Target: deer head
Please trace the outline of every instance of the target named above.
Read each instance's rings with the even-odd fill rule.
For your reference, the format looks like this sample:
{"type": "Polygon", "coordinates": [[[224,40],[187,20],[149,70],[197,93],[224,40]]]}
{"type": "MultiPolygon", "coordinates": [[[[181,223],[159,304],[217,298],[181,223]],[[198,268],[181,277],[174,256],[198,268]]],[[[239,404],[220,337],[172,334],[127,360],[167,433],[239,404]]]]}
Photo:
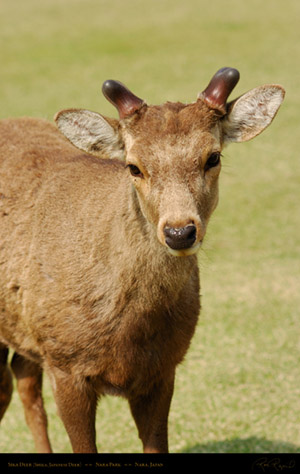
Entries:
{"type": "Polygon", "coordinates": [[[204,237],[209,219],[218,202],[218,179],[221,168],[221,152],[226,143],[247,141],[259,134],[271,123],[284,97],[284,89],[278,85],[265,85],[252,90],[228,104],[227,99],[239,79],[238,70],[230,68],[222,68],[216,73],[206,88],[198,97],[197,101],[187,105],[180,103],[168,103],[158,106],[149,106],[119,82],[108,80],[103,85],[103,94],[118,109],[120,120],[110,119],[92,111],[71,109],[59,112],[55,119],[60,130],[77,147],[100,158],[118,159],[123,161],[125,166],[124,172],[133,185],[143,217],[155,230],[159,241],[173,256],[185,256],[193,254],[198,250],[204,237]]]}

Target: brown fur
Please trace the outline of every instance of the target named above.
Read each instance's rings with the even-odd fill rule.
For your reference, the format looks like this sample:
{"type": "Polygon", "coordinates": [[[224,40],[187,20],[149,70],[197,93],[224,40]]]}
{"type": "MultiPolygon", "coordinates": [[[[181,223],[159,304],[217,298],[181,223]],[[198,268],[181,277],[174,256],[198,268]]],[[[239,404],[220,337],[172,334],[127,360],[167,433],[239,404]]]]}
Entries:
{"type": "MultiPolygon", "coordinates": [[[[58,409],[75,452],[96,452],[95,435],[95,414],[98,396],[107,393],[121,395],[127,398],[146,452],[168,452],[167,421],[173,389],[176,366],[183,360],[195,330],[200,308],[197,258],[195,254],[176,258],[168,252],[164,234],[166,226],[181,228],[193,221],[197,232],[196,243],[201,243],[211,214],[217,205],[219,165],[207,170],[206,163],[212,153],[220,151],[225,139],[219,115],[200,100],[193,105],[167,104],[155,107],[144,106],[132,116],[120,121],[100,121],[111,125],[104,140],[95,139],[94,151],[103,159],[118,144],[125,161],[99,159],[79,151],[64,138],[55,127],[46,121],[28,118],[2,121],[0,127],[0,410],[3,416],[11,395],[11,384],[6,363],[8,346],[17,351],[12,362],[28,424],[33,432],[37,450],[47,452],[51,450],[47,434],[47,422],[41,397],[42,370],[48,371],[58,409]],[[131,177],[125,164],[136,164],[144,174],[143,179],[131,177]],[[108,143],[111,133],[116,133],[118,138],[108,143]]],[[[95,131],[87,132],[83,124],[84,133],[88,133],[89,150],[95,131]]],[[[71,124],[77,127],[81,122],[76,119],[71,124]]]]}
{"type": "MultiPolygon", "coordinates": [[[[191,339],[199,312],[198,289],[198,273],[195,256],[185,260],[173,258],[157,246],[145,245],[150,232],[139,213],[124,165],[118,162],[101,161],[89,156],[80,155],[59,133],[52,125],[39,121],[26,119],[1,122],[1,137],[7,137],[2,145],[1,192],[1,249],[0,304],[1,340],[26,358],[30,358],[48,369],[50,374],[65,372],[62,390],[69,386],[68,377],[81,388],[85,386],[97,394],[112,392],[127,396],[136,412],[135,404],[152,393],[162,380],[170,378],[172,386],[174,368],[182,359],[191,339]],[[120,199],[125,192],[130,201],[120,199]],[[117,229],[116,235],[111,235],[112,226],[117,229]],[[118,193],[111,193],[110,189],[118,189],[118,193]]],[[[75,442],[74,450],[94,450],[94,446],[85,446],[81,437],[78,446],[75,442]]],[[[68,406],[73,407],[77,396],[71,388],[68,406]]],[[[59,386],[54,392],[60,397],[59,386]]],[[[151,418],[155,419],[155,411],[151,411],[151,418]]],[[[164,440],[163,450],[168,449],[164,440]]]]}

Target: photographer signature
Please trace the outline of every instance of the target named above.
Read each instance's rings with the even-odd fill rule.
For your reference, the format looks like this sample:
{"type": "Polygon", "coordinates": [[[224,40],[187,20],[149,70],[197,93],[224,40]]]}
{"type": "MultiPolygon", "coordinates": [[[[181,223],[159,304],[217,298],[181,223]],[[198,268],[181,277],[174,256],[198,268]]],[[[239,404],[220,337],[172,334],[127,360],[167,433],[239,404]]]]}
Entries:
{"type": "Polygon", "coordinates": [[[275,457],[271,459],[268,459],[267,457],[263,457],[255,461],[252,466],[252,470],[259,470],[262,472],[267,472],[272,469],[277,472],[281,472],[286,470],[293,469],[296,465],[296,464],[295,460],[291,460],[285,463],[282,463],[280,459],[275,457]]]}

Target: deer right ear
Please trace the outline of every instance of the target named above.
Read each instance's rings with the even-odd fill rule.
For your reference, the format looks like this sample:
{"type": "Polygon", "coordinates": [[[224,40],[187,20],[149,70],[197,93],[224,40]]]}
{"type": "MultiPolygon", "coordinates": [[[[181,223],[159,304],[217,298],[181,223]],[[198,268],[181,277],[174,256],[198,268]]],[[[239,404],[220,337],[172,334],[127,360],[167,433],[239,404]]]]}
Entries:
{"type": "Polygon", "coordinates": [[[86,152],[97,156],[106,159],[116,158],[122,160],[124,159],[124,148],[118,130],[118,121],[114,119],[106,119],[99,114],[88,110],[80,109],[68,109],[57,113],[54,119],[59,129],[68,140],[78,148],[86,152]]]}
{"type": "Polygon", "coordinates": [[[283,88],[279,85],[266,85],[256,88],[250,91],[231,103],[227,104],[227,113],[222,119],[222,124],[224,144],[231,142],[239,142],[248,141],[259,134],[271,123],[277,112],[284,98],[285,92],[283,88]]]}

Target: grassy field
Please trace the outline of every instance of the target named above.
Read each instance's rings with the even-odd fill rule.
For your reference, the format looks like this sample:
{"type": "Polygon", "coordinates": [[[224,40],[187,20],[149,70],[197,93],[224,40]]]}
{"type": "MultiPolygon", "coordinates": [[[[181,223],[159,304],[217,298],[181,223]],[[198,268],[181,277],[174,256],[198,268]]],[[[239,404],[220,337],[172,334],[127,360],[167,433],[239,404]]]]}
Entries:
{"type": "MultiPolygon", "coordinates": [[[[241,79],[234,92],[235,96],[264,83],[281,83],[287,90],[286,100],[272,126],[261,136],[246,144],[232,146],[226,150],[220,185],[220,204],[212,219],[204,248],[199,255],[202,285],[202,312],[197,332],[185,361],[179,368],[170,418],[170,451],[189,453],[218,452],[300,452],[300,297],[299,286],[300,216],[299,103],[300,51],[299,32],[300,2],[296,0],[229,0],[225,1],[132,0],[0,0],[0,117],[31,115],[51,119],[56,111],[68,107],[85,107],[116,117],[115,109],[100,94],[102,81],[109,78],[121,80],[150,104],[170,100],[193,101],[219,67],[230,66],[240,69],[241,79]]],[[[98,449],[103,452],[140,452],[141,446],[125,400],[104,397],[99,406],[97,417],[98,449]]],[[[16,392],[2,423],[0,433],[0,453],[33,452],[33,442],[25,424],[21,405],[16,392]]],[[[56,412],[48,380],[45,379],[45,397],[53,446],[55,452],[70,452],[70,443],[56,412]]]]}

